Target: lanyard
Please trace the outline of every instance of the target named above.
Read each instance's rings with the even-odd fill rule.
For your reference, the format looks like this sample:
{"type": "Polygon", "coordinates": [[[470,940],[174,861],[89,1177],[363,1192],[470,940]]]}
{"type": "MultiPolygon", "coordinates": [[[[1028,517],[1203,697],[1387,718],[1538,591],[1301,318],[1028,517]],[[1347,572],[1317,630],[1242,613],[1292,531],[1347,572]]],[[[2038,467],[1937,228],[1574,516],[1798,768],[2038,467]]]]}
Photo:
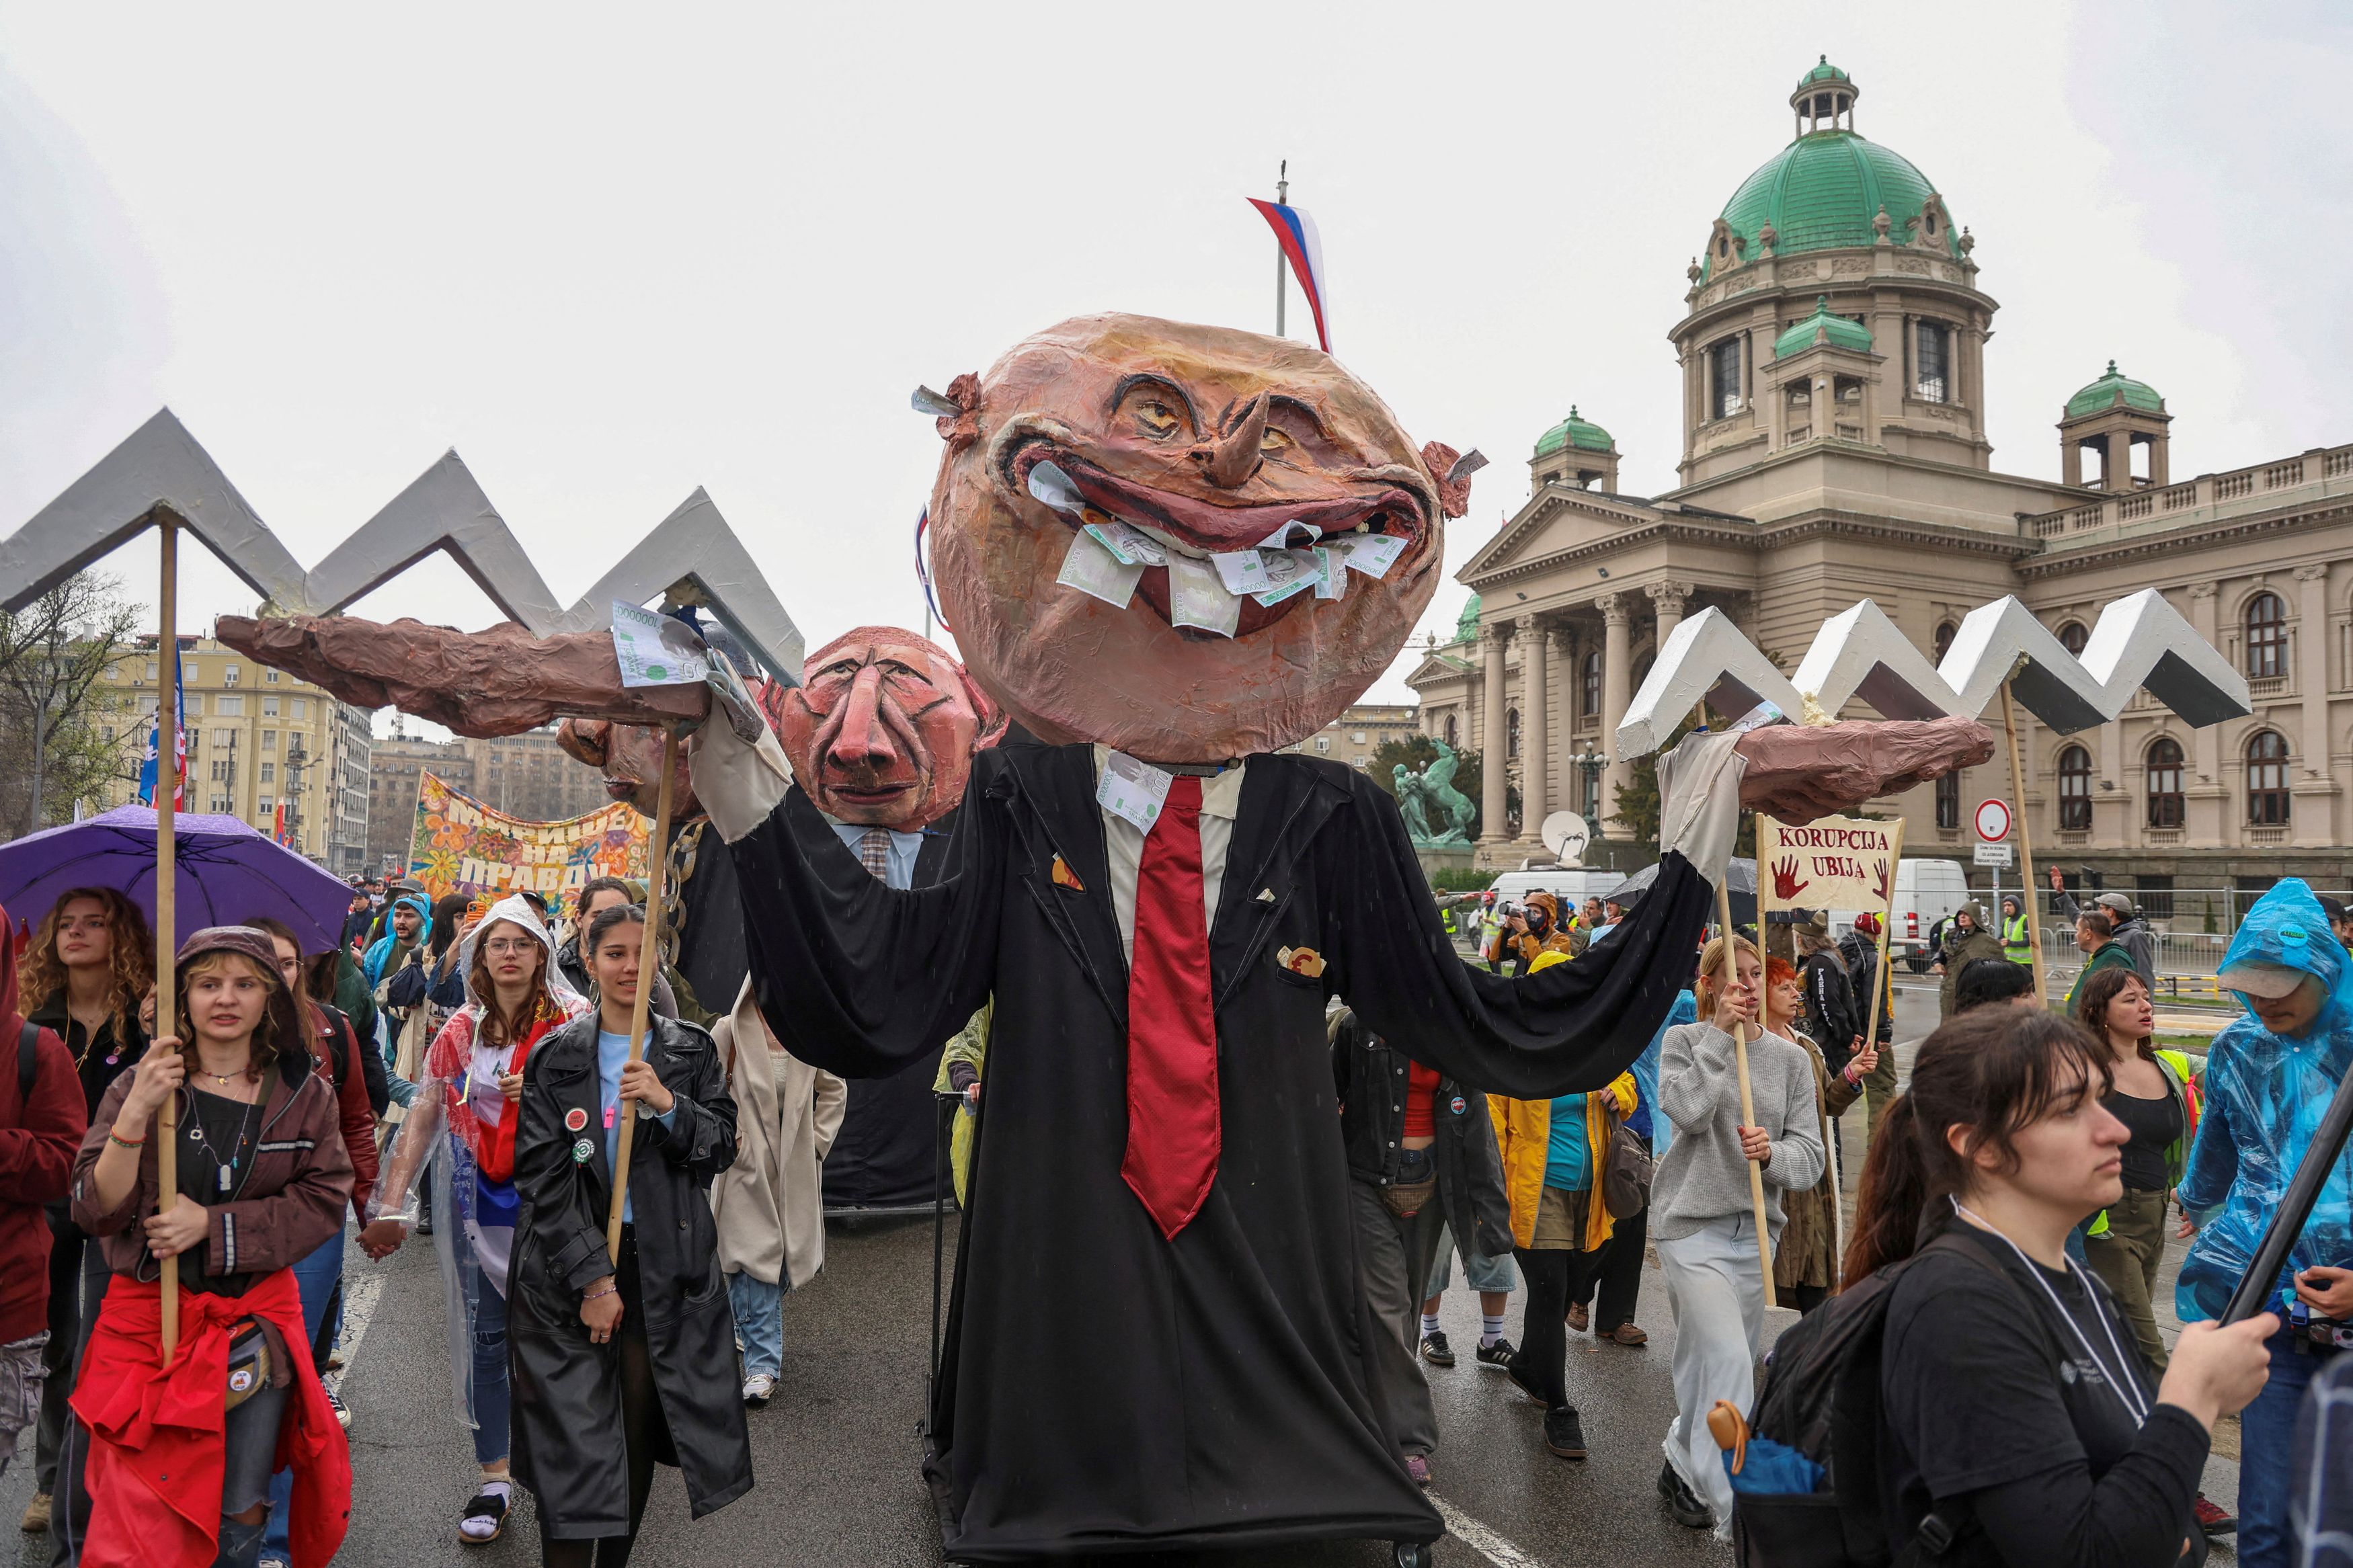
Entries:
{"type": "MultiPolygon", "coordinates": [[[[2108,1345],[2117,1360],[2116,1370],[2097,1352],[2073,1314],[2066,1310],[2041,1270],[2010,1238],[1952,1196],[1953,1210],[2006,1243],[2019,1258],[2092,1363],[2102,1373],[2137,1427],[2145,1423],[2150,1408],[2129,1376],[2130,1363],[2116,1337],[2110,1314],[2101,1309],[2098,1296],[2086,1279],[2077,1280],[2100,1320],[2108,1345]]],[[[2072,1258],[2064,1259],[2069,1275],[2080,1274],[2072,1258]]]]}

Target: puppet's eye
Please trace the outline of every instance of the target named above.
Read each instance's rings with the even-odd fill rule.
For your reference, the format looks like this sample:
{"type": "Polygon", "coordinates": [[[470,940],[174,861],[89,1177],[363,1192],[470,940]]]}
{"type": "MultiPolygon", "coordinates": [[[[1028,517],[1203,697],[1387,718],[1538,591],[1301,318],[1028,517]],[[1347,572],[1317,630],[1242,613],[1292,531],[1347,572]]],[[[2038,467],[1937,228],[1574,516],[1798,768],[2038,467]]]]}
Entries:
{"type": "Polygon", "coordinates": [[[1176,433],[1179,423],[1176,412],[1166,404],[1155,398],[1143,398],[1131,405],[1137,426],[1145,433],[1156,438],[1164,438],[1176,433]]]}
{"type": "Polygon", "coordinates": [[[1261,443],[1261,454],[1267,458],[1284,458],[1294,454],[1298,445],[1293,438],[1282,431],[1271,425],[1264,429],[1261,443]]]}

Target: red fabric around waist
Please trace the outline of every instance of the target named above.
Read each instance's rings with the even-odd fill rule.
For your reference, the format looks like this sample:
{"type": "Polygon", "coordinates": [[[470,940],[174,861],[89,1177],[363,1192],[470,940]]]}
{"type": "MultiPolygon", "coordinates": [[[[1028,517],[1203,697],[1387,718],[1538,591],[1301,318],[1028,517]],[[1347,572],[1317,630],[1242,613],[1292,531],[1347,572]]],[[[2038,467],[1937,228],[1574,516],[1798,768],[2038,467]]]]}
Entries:
{"type": "Polygon", "coordinates": [[[1434,1137],[1433,1098],[1441,1077],[1437,1070],[1415,1062],[1409,1064],[1408,1094],[1405,1107],[1402,1137],[1434,1137]]]}

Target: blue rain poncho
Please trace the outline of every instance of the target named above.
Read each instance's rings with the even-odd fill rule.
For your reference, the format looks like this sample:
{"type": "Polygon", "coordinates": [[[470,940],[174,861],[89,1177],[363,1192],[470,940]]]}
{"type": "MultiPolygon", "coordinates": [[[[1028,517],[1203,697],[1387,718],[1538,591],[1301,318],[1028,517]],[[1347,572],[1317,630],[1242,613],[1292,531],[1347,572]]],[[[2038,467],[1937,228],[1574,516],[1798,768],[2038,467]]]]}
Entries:
{"type": "MultiPolygon", "coordinates": [[[[2219,1033],[2211,1049],[2203,1081],[2203,1114],[2179,1192],[2183,1208],[2200,1226],[2180,1271],[2176,1309],[2182,1321],[2219,1319],[2257,1248],[2353,1059],[2353,969],[2316,896],[2301,879],[2285,879],[2274,886],[2253,907],[2228,951],[2221,968],[2253,960],[2302,970],[2318,978],[2329,995],[2315,1021],[2301,1036],[2276,1035],[2249,1010],[2219,1033]]],[[[2333,1169],[2264,1306],[2276,1310],[2293,1293],[2293,1274],[2315,1266],[2353,1266],[2353,1151],[2333,1169]]]]}

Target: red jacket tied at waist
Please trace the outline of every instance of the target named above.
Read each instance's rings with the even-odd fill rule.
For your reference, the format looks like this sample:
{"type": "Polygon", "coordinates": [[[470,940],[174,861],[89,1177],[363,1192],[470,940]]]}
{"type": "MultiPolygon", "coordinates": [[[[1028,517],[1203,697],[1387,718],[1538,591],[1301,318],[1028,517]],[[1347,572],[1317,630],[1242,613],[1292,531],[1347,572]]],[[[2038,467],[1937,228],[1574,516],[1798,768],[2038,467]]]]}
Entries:
{"type": "Polygon", "coordinates": [[[348,1446],[311,1364],[297,1285],[290,1270],[280,1269],[257,1279],[242,1298],[182,1292],[177,1351],[168,1368],[160,1363],[161,1295],[159,1284],[113,1276],[85,1354],[71,1407],[92,1435],[86,1475],[92,1508],[81,1561],[84,1568],[207,1568],[216,1556],[224,1468],[223,1436],[228,1348],[236,1323],[251,1317],[276,1328],[270,1349],[284,1352],[292,1379],[275,1462],[293,1470],[290,1542],[294,1568],[323,1568],[338,1549],[348,1527],[352,1480],[348,1446]]]}

